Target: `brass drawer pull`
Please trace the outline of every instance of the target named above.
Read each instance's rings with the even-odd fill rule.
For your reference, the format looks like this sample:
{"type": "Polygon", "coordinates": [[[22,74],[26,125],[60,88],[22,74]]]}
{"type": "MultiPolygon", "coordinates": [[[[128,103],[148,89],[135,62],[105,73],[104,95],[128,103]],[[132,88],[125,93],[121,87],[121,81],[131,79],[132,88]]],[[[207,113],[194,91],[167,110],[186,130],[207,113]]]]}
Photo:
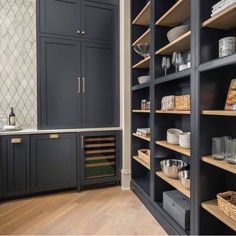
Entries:
{"type": "Polygon", "coordinates": [[[18,144],[22,143],[22,138],[15,138],[11,139],[11,144],[18,144]]]}
{"type": "Polygon", "coordinates": [[[57,134],[50,134],[50,139],[58,139],[59,137],[59,135],[57,134]]]}

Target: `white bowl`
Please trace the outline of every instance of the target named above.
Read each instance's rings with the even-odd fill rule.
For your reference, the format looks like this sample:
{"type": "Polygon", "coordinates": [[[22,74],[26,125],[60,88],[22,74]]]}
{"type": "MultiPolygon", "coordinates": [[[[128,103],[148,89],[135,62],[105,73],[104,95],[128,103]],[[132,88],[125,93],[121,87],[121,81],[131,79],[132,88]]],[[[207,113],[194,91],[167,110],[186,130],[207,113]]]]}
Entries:
{"type": "Polygon", "coordinates": [[[149,82],[150,80],[150,76],[140,76],[142,77],[138,77],[138,80],[139,84],[143,84],[149,82]]]}
{"type": "Polygon", "coordinates": [[[169,32],[168,30],[167,37],[170,43],[171,42],[172,42],[181,36],[186,33],[190,30],[190,26],[188,25],[183,25],[176,27],[172,29],[169,32]]]}
{"type": "Polygon", "coordinates": [[[168,129],[167,132],[167,142],[170,144],[176,145],[179,144],[179,135],[183,133],[183,131],[178,129],[172,128],[173,129],[168,129]]]}
{"type": "Polygon", "coordinates": [[[186,132],[179,135],[179,143],[180,147],[188,149],[190,149],[190,132],[186,132]]]}

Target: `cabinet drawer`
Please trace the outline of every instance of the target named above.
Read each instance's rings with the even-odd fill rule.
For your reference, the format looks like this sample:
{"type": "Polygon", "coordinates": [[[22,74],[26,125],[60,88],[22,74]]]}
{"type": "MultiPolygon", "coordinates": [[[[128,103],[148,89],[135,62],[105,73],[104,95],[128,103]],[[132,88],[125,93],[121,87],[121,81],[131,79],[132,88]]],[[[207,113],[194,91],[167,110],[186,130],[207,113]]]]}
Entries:
{"type": "Polygon", "coordinates": [[[42,135],[38,135],[32,136],[31,141],[31,157],[32,161],[31,166],[31,188],[32,192],[38,192],[54,190],[59,190],[59,189],[77,187],[76,174],[76,134],[53,134],[42,135]]]}
{"type": "Polygon", "coordinates": [[[29,154],[30,150],[29,145],[29,136],[7,136],[1,138],[1,163],[2,169],[1,173],[3,185],[2,188],[3,196],[6,197],[17,196],[30,193],[30,158],[29,154]]]}

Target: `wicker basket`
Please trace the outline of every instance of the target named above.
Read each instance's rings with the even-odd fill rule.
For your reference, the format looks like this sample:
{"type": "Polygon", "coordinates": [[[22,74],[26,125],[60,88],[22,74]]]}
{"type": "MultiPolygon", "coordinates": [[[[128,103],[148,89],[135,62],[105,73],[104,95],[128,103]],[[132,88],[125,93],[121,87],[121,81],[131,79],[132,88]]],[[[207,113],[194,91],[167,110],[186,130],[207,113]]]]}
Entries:
{"type": "Polygon", "coordinates": [[[221,209],[224,213],[235,221],[236,221],[236,192],[230,191],[229,192],[219,193],[217,196],[218,207],[221,209]]]}
{"type": "Polygon", "coordinates": [[[150,164],[150,150],[146,149],[142,149],[138,150],[138,157],[145,162],[149,164],[150,164]]]}
{"type": "Polygon", "coordinates": [[[190,95],[184,95],[182,96],[175,96],[175,110],[178,111],[189,111],[190,109],[190,95]]]}

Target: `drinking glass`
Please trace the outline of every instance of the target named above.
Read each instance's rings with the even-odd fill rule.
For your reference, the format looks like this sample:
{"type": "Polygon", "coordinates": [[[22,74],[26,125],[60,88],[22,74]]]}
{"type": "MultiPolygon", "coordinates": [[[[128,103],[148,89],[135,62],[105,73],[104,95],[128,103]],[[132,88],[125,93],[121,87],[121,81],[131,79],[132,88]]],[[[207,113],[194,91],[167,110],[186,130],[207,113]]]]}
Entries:
{"type": "Polygon", "coordinates": [[[192,52],[188,51],[186,56],[186,60],[187,68],[191,68],[191,53],[192,52]]]}
{"type": "Polygon", "coordinates": [[[223,139],[219,137],[214,137],[216,138],[212,138],[212,157],[217,160],[224,160],[224,139],[223,139]]]}
{"type": "Polygon", "coordinates": [[[224,143],[224,151],[225,149],[224,153],[225,159],[226,161],[232,159],[233,155],[233,145],[234,141],[231,139],[226,139],[224,143]]]}
{"type": "Polygon", "coordinates": [[[173,52],[172,57],[172,63],[175,67],[175,72],[179,71],[178,70],[178,67],[176,63],[177,61],[177,52],[173,52]]]}
{"type": "Polygon", "coordinates": [[[0,115],[0,127],[1,129],[6,125],[8,124],[8,119],[6,115],[0,115]]]}
{"type": "Polygon", "coordinates": [[[162,67],[165,71],[165,77],[167,75],[167,71],[170,67],[170,58],[168,57],[163,57],[162,60],[162,67]]]}
{"type": "Polygon", "coordinates": [[[181,53],[177,53],[176,61],[176,65],[178,69],[180,67],[178,66],[185,64],[183,62],[183,58],[181,53]]]}
{"type": "Polygon", "coordinates": [[[225,160],[227,160],[225,161],[231,164],[236,164],[236,139],[233,139],[229,141],[231,142],[230,146],[231,144],[230,148],[231,154],[228,155],[225,160]]]}

